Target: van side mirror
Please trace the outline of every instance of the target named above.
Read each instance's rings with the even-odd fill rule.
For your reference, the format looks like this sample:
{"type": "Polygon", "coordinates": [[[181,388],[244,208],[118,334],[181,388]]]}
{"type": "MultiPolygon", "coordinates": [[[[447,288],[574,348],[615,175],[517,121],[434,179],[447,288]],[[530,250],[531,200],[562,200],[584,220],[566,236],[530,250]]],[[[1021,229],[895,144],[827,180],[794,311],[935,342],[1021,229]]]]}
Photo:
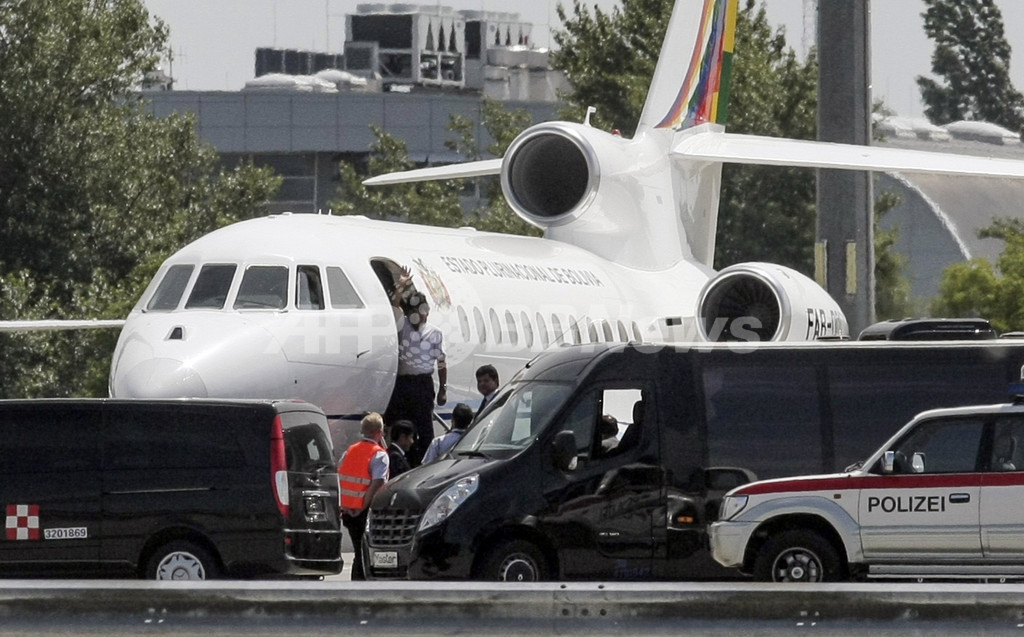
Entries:
{"type": "Polygon", "coordinates": [[[570,471],[576,469],[576,445],[575,436],[572,431],[562,431],[557,433],[552,443],[552,457],[554,466],[561,471],[570,471]]]}
{"type": "Polygon", "coordinates": [[[882,463],[882,474],[891,474],[894,472],[895,456],[895,451],[885,451],[883,456],[882,463]]]}

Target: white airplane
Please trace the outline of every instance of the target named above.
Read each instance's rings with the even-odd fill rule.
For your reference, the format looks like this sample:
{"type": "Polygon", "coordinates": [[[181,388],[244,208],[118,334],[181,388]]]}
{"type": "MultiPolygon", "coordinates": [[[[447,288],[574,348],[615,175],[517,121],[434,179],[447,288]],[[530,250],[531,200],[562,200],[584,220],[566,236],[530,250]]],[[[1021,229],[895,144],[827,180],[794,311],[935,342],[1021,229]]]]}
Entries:
{"type": "Polygon", "coordinates": [[[397,366],[398,343],[392,311],[385,291],[403,266],[412,269],[414,285],[431,300],[430,321],[443,330],[448,358],[449,405],[477,400],[473,370],[485,362],[496,365],[504,381],[535,354],[556,344],[611,341],[804,340],[848,335],[847,321],[836,303],[813,281],[792,269],[768,263],[737,264],[716,273],[712,269],[722,162],[1024,178],[1024,162],[729,134],[717,122],[725,101],[719,88],[731,59],[737,0],[678,0],[636,135],[630,140],[593,128],[588,123],[552,122],[535,125],[519,135],[502,159],[410,171],[366,180],[368,185],[499,174],[505,196],[517,215],[544,229],[544,239],[321,215],[284,214],[238,223],[216,231],[183,248],[165,262],[124,323],[112,362],[109,393],[117,397],[298,397],[319,405],[335,418],[385,409],[397,366]]]}

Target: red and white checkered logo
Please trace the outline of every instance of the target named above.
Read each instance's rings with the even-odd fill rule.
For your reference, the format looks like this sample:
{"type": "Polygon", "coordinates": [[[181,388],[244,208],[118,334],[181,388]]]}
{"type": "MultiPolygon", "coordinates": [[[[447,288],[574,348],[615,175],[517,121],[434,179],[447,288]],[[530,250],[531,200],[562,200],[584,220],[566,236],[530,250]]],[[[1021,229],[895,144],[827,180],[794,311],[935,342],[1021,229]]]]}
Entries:
{"type": "Polygon", "coordinates": [[[39,513],[39,505],[22,505],[6,505],[6,540],[40,540],[39,513]]]}

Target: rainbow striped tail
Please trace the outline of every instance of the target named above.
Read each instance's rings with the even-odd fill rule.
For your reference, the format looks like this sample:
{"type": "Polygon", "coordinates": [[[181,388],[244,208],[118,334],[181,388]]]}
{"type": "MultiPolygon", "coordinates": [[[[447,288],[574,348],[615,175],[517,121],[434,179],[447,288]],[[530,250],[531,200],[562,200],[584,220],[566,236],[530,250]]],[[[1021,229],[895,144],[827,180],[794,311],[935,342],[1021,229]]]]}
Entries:
{"type": "Polygon", "coordinates": [[[692,20],[692,13],[683,5],[692,4],[687,0],[677,0],[640,123],[640,128],[683,129],[707,123],[724,124],[727,117],[729,81],[734,43],[738,0],[704,0],[699,21],[692,20]],[[689,55],[689,63],[685,68],[677,62],[689,55]]]}

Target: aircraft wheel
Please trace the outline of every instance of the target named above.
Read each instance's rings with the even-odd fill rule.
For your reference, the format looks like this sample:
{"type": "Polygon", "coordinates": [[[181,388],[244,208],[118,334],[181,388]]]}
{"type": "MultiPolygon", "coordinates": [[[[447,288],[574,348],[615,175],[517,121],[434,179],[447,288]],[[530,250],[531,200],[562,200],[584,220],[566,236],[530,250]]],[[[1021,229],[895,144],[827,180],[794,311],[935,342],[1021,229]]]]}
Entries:
{"type": "Polygon", "coordinates": [[[842,559],[834,546],[817,532],[803,529],[792,529],[780,533],[768,539],[757,554],[754,565],[753,573],[756,580],[770,582],[807,582],[811,583],[837,581],[845,580],[845,571],[842,559]]]}

